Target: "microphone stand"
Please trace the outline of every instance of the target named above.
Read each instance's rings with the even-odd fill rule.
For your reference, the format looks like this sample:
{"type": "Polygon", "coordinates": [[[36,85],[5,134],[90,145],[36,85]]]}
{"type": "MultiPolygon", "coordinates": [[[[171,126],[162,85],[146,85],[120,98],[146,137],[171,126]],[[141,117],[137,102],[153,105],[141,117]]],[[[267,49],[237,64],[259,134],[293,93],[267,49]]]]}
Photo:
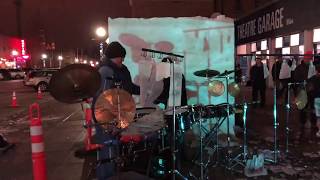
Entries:
{"type": "Polygon", "coordinates": [[[181,174],[176,168],[176,155],[177,151],[176,146],[175,140],[176,141],[176,121],[176,115],[175,98],[175,80],[174,82],[175,76],[175,62],[173,59],[172,64],[172,93],[173,99],[172,97],[173,113],[173,121],[172,138],[172,144],[171,148],[172,158],[172,179],[175,180],[175,175],[177,175],[183,179],[184,180],[189,180],[181,174]]]}
{"type": "MultiPolygon", "coordinates": [[[[172,102],[173,108],[173,122],[172,137],[171,141],[172,141],[171,147],[172,165],[172,171],[170,172],[172,175],[172,179],[175,180],[175,175],[177,175],[184,180],[189,180],[181,174],[176,168],[176,151],[177,153],[176,146],[176,142],[175,144],[176,138],[176,117],[175,98],[175,85],[174,81],[175,77],[175,71],[174,69],[175,65],[175,61],[177,61],[177,59],[172,59],[172,69],[173,67],[172,74],[172,82],[173,82],[172,86],[172,90],[173,100],[172,98],[173,104],[172,102]]],[[[142,51],[152,53],[152,54],[154,58],[154,54],[157,53],[161,55],[167,55],[171,57],[180,58],[184,58],[184,56],[172,53],[154,50],[152,49],[142,48],[142,51]]]]}

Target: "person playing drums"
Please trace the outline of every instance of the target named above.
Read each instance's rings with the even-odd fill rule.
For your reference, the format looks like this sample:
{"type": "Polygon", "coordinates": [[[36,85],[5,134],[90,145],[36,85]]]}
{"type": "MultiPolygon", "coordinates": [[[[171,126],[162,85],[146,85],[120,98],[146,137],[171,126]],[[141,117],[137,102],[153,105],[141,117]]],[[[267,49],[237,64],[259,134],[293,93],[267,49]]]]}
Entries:
{"type": "MultiPolygon", "coordinates": [[[[140,87],[134,84],[133,84],[130,73],[128,69],[123,63],[124,59],[126,55],[126,50],[120,43],[115,41],[110,43],[106,49],[104,53],[105,57],[99,68],[99,72],[101,77],[101,85],[99,90],[96,95],[93,99],[93,112],[95,108],[94,106],[100,94],[109,89],[117,87],[126,91],[132,95],[133,94],[140,95],[140,87]]],[[[99,144],[103,144],[103,146],[98,152],[97,176],[98,179],[105,179],[114,175],[116,166],[114,160],[117,156],[117,152],[119,148],[118,137],[120,132],[111,129],[106,131],[100,125],[96,125],[96,132],[97,140],[99,144]]],[[[93,113],[93,118],[95,121],[95,116],[93,113]]]]}

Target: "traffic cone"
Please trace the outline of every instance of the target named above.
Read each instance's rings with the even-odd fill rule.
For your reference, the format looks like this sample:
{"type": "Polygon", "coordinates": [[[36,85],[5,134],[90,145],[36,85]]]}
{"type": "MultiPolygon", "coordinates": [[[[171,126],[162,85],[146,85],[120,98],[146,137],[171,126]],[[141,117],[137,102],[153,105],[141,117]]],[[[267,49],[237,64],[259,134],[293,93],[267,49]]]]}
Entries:
{"type": "Polygon", "coordinates": [[[40,86],[38,89],[37,95],[37,99],[42,99],[42,94],[40,86]]]}
{"type": "Polygon", "coordinates": [[[44,141],[42,125],[42,121],[40,115],[40,109],[38,103],[33,103],[35,104],[30,105],[29,111],[30,121],[30,126],[31,146],[32,154],[33,174],[34,180],[46,180],[47,178],[46,163],[45,158],[44,145],[44,141]],[[37,116],[33,118],[33,112],[36,111],[37,116]]]}
{"type": "Polygon", "coordinates": [[[11,107],[18,107],[16,95],[15,91],[13,91],[11,105],[11,107]]]}

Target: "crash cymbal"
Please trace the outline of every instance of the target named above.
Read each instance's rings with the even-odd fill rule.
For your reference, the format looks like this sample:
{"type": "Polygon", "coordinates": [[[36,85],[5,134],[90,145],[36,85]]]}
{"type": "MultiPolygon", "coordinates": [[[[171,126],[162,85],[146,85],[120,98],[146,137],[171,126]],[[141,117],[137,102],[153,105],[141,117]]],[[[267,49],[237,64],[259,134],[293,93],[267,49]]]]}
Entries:
{"type": "Polygon", "coordinates": [[[97,122],[102,125],[103,128],[107,129],[111,126],[114,126],[122,129],[128,127],[131,122],[133,122],[136,110],[135,102],[130,94],[124,90],[120,89],[110,89],[105,91],[104,91],[98,98],[95,104],[94,105],[94,115],[97,122]]]}
{"type": "Polygon", "coordinates": [[[203,70],[201,70],[194,72],[195,77],[196,76],[203,77],[210,77],[208,78],[216,76],[220,74],[219,71],[207,69],[203,70]]]}
{"type": "Polygon", "coordinates": [[[307,94],[305,90],[300,90],[300,93],[299,91],[298,95],[295,100],[295,103],[298,109],[301,110],[307,105],[308,99],[307,94]]]}
{"type": "Polygon", "coordinates": [[[236,72],[234,70],[228,71],[227,70],[222,73],[218,75],[220,76],[217,77],[224,77],[230,74],[236,72]]]}
{"type": "Polygon", "coordinates": [[[225,90],[225,86],[224,86],[223,82],[222,82],[218,80],[214,80],[210,82],[208,86],[208,93],[213,96],[217,97],[222,95],[223,94],[225,90]]]}
{"type": "Polygon", "coordinates": [[[229,84],[228,87],[228,91],[231,96],[235,97],[239,95],[240,93],[240,87],[237,83],[233,82],[229,84]]]}
{"type": "Polygon", "coordinates": [[[57,72],[53,74],[49,84],[49,89],[52,96],[57,100],[66,103],[75,103],[83,101],[83,99],[89,98],[94,96],[100,87],[101,80],[99,72],[94,68],[88,65],[84,64],[73,64],[61,69],[57,72]]]}

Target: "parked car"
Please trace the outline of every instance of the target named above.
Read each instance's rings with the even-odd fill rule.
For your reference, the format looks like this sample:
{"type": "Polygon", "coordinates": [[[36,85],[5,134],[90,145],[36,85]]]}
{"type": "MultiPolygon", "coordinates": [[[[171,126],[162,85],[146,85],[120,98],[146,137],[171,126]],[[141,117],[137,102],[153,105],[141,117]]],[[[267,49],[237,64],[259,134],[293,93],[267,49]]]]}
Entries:
{"type": "Polygon", "coordinates": [[[8,70],[10,74],[10,78],[13,79],[23,79],[25,76],[25,72],[19,69],[8,69],[8,70]]]}
{"type": "Polygon", "coordinates": [[[34,70],[29,72],[24,79],[23,82],[24,85],[27,86],[33,87],[36,90],[41,89],[41,91],[47,91],[48,89],[50,80],[52,76],[57,70],[58,69],[45,69],[43,70],[34,70]]]}

